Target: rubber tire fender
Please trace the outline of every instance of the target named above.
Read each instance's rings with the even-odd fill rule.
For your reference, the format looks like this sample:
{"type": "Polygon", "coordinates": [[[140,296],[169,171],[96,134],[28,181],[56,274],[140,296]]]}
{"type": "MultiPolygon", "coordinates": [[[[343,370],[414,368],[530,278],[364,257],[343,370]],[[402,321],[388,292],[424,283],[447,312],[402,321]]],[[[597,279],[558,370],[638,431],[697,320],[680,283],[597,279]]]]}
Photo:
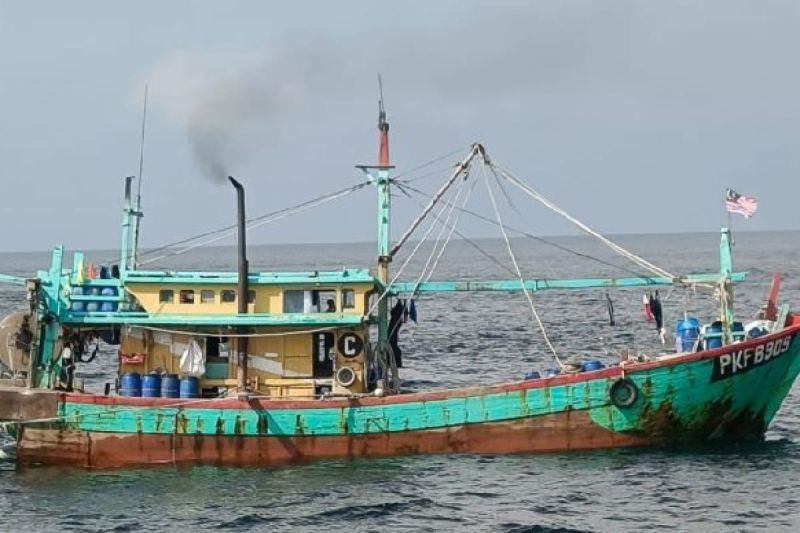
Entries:
{"type": "Polygon", "coordinates": [[[624,408],[632,406],[637,401],[639,393],[638,388],[634,382],[626,378],[620,378],[613,383],[609,391],[609,396],[612,404],[619,408],[624,408]]]}

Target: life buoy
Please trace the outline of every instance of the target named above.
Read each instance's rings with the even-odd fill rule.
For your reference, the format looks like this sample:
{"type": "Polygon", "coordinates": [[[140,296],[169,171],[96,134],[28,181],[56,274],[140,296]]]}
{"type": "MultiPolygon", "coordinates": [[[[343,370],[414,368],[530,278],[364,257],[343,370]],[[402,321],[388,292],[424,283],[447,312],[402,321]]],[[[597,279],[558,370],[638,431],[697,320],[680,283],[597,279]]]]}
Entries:
{"type": "Polygon", "coordinates": [[[611,403],[617,407],[623,408],[632,406],[638,398],[638,388],[630,379],[622,378],[614,382],[611,387],[609,392],[611,403]]]}

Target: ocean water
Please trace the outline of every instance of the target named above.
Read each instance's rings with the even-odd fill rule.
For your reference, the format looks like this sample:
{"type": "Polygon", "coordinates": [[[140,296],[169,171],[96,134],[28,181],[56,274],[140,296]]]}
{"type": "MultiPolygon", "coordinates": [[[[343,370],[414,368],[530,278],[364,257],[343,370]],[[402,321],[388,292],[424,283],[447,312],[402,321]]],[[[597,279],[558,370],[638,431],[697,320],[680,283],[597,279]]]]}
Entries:
{"type": "MultiPolygon", "coordinates": [[[[18,468],[10,461],[0,467],[0,531],[22,530],[53,531],[226,530],[281,531],[666,531],[800,531],[800,386],[795,386],[762,442],[669,449],[606,450],[589,453],[516,456],[430,456],[348,461],[327,461],[273,468],[165,467],[117,471],[92,471],[56,468],[18,468]]],[[[526,371],[553,365],[522,294],[459,293],[418,298],[419,324],[406,324],[401,335],[405,366],[402,376],[405,388],[423,390],[520,379],[526,371]]],[[[644,321],[641,301],[643,289],[609,291],[616,310],[616,327],[609,326],[604,291],[542,292],[535,296],[536,305],[561,358],[615,360],[623,350],[651,353],[674,348],[660,346],[652,325],[644,321]]],[[[800,232],[748,233],[736,233],[735,267],[750,272],[748,281],[737,286],[735,305],[739,318],[750,318],[764,299],[773,271],[785,272],[782,299],[800,308],[800,232]]],[[[526,238],[513,241],[525,277],[586,277],[629,274],[630,267],[603,246],[584,237],[562,237],[555,241],[606,262],[602,264],[526,238]]],[[[310,270],[373,265],[373,244],[331,244],[327,245],[256,246],[249,250],[252,270],[310,270]]],[[[672,272],[711,272],[717,269],[718,234],[619,236],[618,242],[672,272]]],[[[485,255],[466,242],[452,242],[432,279],[514,279],[502,241],[475,241],[485,255]]],[[[661,290],[668,330],[687,312],[707,322],[715,313],[714,295],[703,288],[661,290]]],[[[236,256],[233,248],[211,248],[164,260],[165,269],[235,270],[236,256]]],[[[92,390],[100,390],[116,369],[115,353],[108,350],[78,371],[92,390]]],[[[27,275],[48,265],[48,254],[0,254],[0,273],[27,275]]],[[[0,285],[0,316],[25,304],[17,287],[0,285]]],[[[403,269],[402,279],[416,280],[431,249],[423,246],[403,269]]],[[[89,253],[90,260],[109,260],[112,252],[89,253]]],[[[394,261],[393,270],[402,268],[405,257],[394,261]]]]}

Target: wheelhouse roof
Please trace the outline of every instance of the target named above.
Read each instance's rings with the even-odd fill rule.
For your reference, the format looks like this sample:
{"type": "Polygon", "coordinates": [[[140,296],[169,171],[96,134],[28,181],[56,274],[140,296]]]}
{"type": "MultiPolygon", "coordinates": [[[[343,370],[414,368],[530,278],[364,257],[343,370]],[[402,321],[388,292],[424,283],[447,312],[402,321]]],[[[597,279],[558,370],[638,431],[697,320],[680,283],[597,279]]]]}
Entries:
{"type": "MultiPolygon", "coordinates": [[[[367,284],[374,285],[377,281],[366,269],[344,269],[340,271],[278,272],[251,272],[248,277],[248,285],[312,285],[316,286],[346,284],[367,284]]],[[[238,280],[238,274],[234,272],[181,272],[159,271],[128,271],[125,275],[124,283],[159,283],[182,284],[236,284],[238,280]]]]}

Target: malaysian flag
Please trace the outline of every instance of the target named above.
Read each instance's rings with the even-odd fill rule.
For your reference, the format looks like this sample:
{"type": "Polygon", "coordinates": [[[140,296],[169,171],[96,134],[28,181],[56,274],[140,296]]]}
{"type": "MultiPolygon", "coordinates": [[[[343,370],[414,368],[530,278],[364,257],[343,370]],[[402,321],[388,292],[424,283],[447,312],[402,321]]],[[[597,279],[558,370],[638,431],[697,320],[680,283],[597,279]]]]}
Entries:
{"type": "Polygon", "coordinates": [[[726,208],[728,212],[741,214],[748,218],[749,218],[757,211],[758,202],[756,199],[744,196],[731,189],[729,187],[726,191],[726,208]]]}

